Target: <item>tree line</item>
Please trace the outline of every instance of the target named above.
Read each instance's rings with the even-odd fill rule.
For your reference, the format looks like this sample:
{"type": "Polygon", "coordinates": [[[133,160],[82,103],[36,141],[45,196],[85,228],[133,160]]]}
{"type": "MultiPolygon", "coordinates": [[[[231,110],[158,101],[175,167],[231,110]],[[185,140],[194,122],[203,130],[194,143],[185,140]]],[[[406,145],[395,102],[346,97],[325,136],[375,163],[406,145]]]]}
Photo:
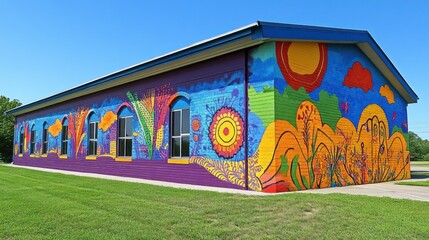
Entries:
{"type": "Polygon", "coordinates": [[[410,159],[412,161],[429,161],[429,140],[423,139],[420,137],[415,133],[411,131],[409,131],[410,149],[411,154],[410,159]]]}
{"type": "Polygon", "coordinates": [[[6,115],[6,111],[12,109],[21,105],[20,101],[15,99],[11,100],[4,96],[0,96],[0,161],[7,162],[12,162],[13,152],[14,131],[15,117],[8,115],[6,115]]]}

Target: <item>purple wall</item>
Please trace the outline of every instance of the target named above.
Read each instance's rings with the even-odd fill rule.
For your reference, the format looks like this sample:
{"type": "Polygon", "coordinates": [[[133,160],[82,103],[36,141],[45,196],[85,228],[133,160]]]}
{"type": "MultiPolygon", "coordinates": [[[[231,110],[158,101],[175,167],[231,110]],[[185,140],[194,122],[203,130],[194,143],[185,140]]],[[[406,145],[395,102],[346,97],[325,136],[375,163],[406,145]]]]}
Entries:
{"type": "MultiPolygon", "coordinates": [[[[190,99],[191,119],[191,157],[208,159],[217,166],[244,160],[244,142],[230,149],[231,154],[227,155],[215,150],[214,144],[209,135],[211,134],[210,126],[213,116],[222,109],[228,109],[244,118],[244,85],[245,51],[239,51],[230,54],[151,77],[85,96],[29,113],[17,117],[15,128],[14,164],[84,172],[97,173],[164,181],[233,188],[244,188],[243,185],[227,179],[220,180],[217,175],[221,168],[211,167],[206,162],[196,161],[186,164],[176,164],[168,163],[169,151],[169,108],[168,103],[177,96],[184,96],[190,99]],[[116,151],[112,145],[116,137],[116,122],[111,125],[108,130],[99,129],[99,148],[96,160],[85,160],[88,146],[87,125],[87,118],[92,111],[100,121],[100,126],[106,117],[106,112],[112,112],[116,114],[120,106],[128,106],[133,115],[133,150],[131,162],[124,162],[116,161],[113,155],[116,151]],[[68,119],[70,132],[69,137],[69,152],[66,159],[60,158],[61,134],[55,136],[55,128],[64,118],[68,119]],[[42,134],[44,122],[49,126],[49,133],[48,154],[42,154],[42,134]],[[139,106],[147,107],[152,116],[152,125],[143,119],[137,110],[139,106]],[[36,130],[36,145],[33,154],[30,154],[30,139],[31,129],[36,130]],[[25,136],[25,143],[23,149],[23,154],[19,154],[19,135],[22,130],[25,136]],[[144,126],[151,126],[149,135],[143,132],[144,126]],[[155,103],[151,106],[144,101],[152,97],[155,103]],[[134,102],[131,96],[136,97],[134,102]]],[[[243,177],[245,172],[241,171],[239,175],[243,177]]]]}

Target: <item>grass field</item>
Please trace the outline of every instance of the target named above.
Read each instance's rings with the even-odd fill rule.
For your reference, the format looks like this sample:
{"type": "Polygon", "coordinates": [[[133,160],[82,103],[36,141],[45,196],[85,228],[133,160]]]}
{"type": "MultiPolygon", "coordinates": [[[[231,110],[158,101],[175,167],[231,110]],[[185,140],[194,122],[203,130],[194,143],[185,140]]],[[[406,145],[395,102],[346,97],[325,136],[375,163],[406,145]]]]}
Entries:
{"type": "Polygon", "coordinates": [[[429,181],[412,181],[408,182],[399,182],[395,184],[404,185],[418,186],[422,186],[429,187],[429,181]]]}
{"type": "Polygon", "coordinates": [[[429,167],[429,161],[411,161],[411,166],[420,167],[429,167]]]}
{"type": "Polygon", "coordinates": [[[416,201],[334,194],[324,195],[297,193],[267,196],[248,196],[178,189],[141,184],[80,177],[8,167],[0,165],[0,239],[261,239],[351,239],[429,239],[429,225],[428,221],[429,203],[416,201]]]}

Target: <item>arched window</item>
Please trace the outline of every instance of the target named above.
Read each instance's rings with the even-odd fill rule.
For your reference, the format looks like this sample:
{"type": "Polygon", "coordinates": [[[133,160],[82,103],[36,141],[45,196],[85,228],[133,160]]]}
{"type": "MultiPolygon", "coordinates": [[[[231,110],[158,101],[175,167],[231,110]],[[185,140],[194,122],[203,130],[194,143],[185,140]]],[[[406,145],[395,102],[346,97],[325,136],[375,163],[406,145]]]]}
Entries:
{"type": "Polygon", "coordinates": [[[68,134],[68,120],[64,118],[62,126],[61,139],[61,155],[68,155],[68,141],[69,143],[68,134]]]}
{"type": "Polygon", "coordinates": [[[23,154],[24,148],[25,137],[24,136],[24,127],[21,127],[21,128],[19,136],[19,154],[23,154]]]}
{"type": "Polygon", "coordinates": [[[43,126],[42,139],[42,154],[47,154],[48,144],[48,126],[47,122],[44,122],[43,126]]]}
{"type": "Polygon", "coordinates": [[[31,129],[30,136],[30,154],[34,154],[35,153],[36,139],[36,133],[35,126],[34,123],[31,129]]]}
{"type": "Polygon", "coordinates": [[[93,156],[97,155],[98,139],[98,124],[99,120],[94,112],[91,112],[88,118],[88,156],[93,156]]]}
{"type": "Polygon", "coordinates": [[[123,107],[119,112],[118,117],[119,115],[118,128],[118,157],[131,157],[132,155],[132,122],[133,120],[132,113],[129,108],[125,107],[123,107]]]}
{"type": "Polygon", "coordinates": [[[189,103],[187,99],[183,97],[178,97],[173,103],[171,107],[171,122],[170,120],[171,133],[170,131],[171,137],[170,139],[171,143],[171,147],[170,156],[173,158],[184,158],[189,157],[189,146],[190,124],[190,114],[189,103]]]}

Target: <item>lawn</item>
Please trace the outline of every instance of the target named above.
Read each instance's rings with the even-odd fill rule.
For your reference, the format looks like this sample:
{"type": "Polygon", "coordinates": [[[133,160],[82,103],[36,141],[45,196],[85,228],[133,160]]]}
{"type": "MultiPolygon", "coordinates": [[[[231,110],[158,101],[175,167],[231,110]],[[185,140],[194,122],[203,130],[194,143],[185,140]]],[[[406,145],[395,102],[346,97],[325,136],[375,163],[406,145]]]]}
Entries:
{"type": "Polygon", "coordinates": [[[416,201],[335,194],[326,195],[297,193],[265,196],[250,196],[178,189],[141,184],[48,173],[4,166],[0,166],[0,239],[257,239],[261,238],[272,239],[357,239],[429,239],[429,226],[428,221],[429,203],[416,201]]]}
{"type": "Polygon", "coordinates": [[[407,182],[399,182],[395,184],[404,185],[418,186],[422,186],[429,187],[429,181],[411,181],[407,182]]]}
{"type": "Polygon", "coordinates": [[[411,166],[418,167],[429,167],[429,161],[411,161],[411,166]]]}

